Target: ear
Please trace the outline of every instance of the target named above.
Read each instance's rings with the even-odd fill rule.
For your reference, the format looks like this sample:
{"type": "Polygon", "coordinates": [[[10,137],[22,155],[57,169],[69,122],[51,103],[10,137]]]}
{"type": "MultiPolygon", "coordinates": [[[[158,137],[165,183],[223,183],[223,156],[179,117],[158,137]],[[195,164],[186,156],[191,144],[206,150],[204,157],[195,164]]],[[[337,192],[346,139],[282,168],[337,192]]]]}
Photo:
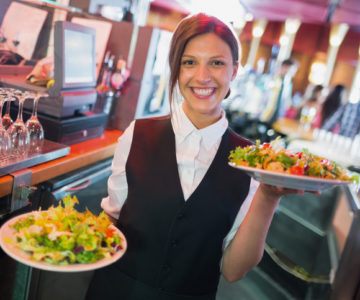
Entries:
{"type": "Polygon", "coordinates": [[[239,62],[237,61],[235,65],[233,67],[233,71],[231,79],[231,81],[234,80],[237,74],[239,66],[239,62]]]}

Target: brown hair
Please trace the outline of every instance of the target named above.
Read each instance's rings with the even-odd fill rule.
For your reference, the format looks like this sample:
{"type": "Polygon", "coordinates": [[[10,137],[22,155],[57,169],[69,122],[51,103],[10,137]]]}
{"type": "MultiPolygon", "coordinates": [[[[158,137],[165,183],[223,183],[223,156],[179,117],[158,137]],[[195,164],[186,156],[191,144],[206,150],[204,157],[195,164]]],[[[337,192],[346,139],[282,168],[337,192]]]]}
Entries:
{"type": "Polygon", "coordinates": [[[229,45],[233,60],[234,66],[239,59],[240,51],[239,42],[236,35],[230,27],[215,17],[207,15],[203,13],[198,14],[192,15],[185,18],[179,23],[173,35],[170,46],[169,55],[170,76],[169,83],[169,98],[171,103],[177,81],[179,76],[182,56],[188,42],[193,38],[199,35],[209,33],[214,33],[229,45]]]}

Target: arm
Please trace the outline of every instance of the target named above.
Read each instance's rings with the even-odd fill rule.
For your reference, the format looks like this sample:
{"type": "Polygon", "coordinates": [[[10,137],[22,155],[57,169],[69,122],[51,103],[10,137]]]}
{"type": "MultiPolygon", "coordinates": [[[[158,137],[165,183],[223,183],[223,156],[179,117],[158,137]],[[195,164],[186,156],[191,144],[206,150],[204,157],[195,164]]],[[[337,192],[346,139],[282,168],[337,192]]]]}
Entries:
{"type": "Polygon", "coordinates": [[[111,221],[115,224],[118,217],[121,209],[127,197],[128,189],[125,166],[128,158],[132,141],[134,126],[134,122],[132,122],[119,139],[115,152],[112,164],[112,173],[108,180],[108,197],[102,199],[101,206],[111,221]]]}
{"type": "Polygon", "coordinates": [[[241,279],[248,271],[259,263],[262,257],[266,238],[274,213],[282,195],[295,192],[293,191],[274,187],[261,184],[257,190],[252,201],[250,208],[244,220],[238,229],[233,240],[226,249],[223,256],[222,274],[230,283],[241,279]]]}

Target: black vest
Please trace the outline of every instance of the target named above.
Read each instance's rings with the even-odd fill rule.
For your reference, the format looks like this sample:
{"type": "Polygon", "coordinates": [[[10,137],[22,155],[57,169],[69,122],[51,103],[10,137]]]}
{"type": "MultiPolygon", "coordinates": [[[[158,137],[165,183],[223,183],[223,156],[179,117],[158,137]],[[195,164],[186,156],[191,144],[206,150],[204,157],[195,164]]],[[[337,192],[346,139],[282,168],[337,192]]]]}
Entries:
{"type": "Polygon", "coordinates": [[[229,166],[228,157],[231,150],[238,146],[245,146],[251,143],[235,134],[232,130],[228,129],[223,136],[217,153],[204,178],[186,202],[184,198],[179,177],[175,148],[175,138],[170,119],[136,120],[132,144],[126,167],[128,186],[128,197],[121,211],[117,225],[127,238],[128,248],[124,256],[115,264],[116,268],[132,278],[156,289],[172,294],[197,296],[215,294],[220,274],[220,262],[222,255],[222,246],[224,238],[230,230],[241,205],[248,194],[250,179],[246,174],[229,166]]]}

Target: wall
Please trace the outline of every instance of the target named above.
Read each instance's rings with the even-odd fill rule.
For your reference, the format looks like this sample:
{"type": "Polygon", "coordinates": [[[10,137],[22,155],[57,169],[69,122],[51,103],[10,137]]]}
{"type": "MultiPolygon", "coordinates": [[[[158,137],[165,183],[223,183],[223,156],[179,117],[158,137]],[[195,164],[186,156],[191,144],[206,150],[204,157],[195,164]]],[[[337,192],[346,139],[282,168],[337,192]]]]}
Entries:
{"type": "Polygon", "coordinates": [[[1,26],[2,21],[9,6],[11,2],[11,0],[0,0],[0,24],[1,26]]]}

